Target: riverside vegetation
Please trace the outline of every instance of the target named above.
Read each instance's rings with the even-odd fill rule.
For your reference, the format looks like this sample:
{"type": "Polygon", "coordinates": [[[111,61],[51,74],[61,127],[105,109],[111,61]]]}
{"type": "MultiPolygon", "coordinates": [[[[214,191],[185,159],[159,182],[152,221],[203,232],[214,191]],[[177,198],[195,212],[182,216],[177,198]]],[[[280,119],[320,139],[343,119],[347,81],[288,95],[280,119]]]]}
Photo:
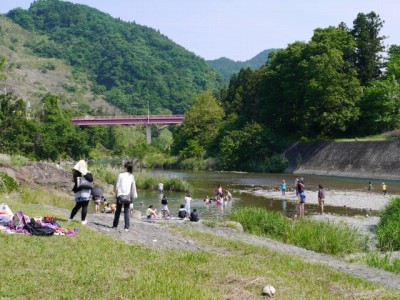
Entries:
{"type": "MultiPolygon", "coordinates": [[[[80,229],[80,235],[73,237],[62,237],[58,236],[46,238],[20,235],[0,235],[3,249],[2,260],[4,268],[13,268],[14,275],[10,277],[5,271],[0,274],[0,280],[5,283],[0,288],[1,297],[34,299],[38,297],[49,299],[56,295],[63,298],[98,299],[120,298],[153,299],[159,298],[174,299],[219,299],[228,298],[255,299],[260,293],[261,287],[268,282],[278,287],[278,295],[285,299],[325,298],[334,299],[352,298],[363,299],[375,298],[396,299],[400,294],[382,286],[340,272],[321,265],[306,262],[292,256],[275,252],[260,246],[254,246],[241,242],[215,236],[209,233],[201,232],[201,227],[189,229],[176,227],[180,233],[204,245],[204,251],[170,250],[151,248],[121,242],[77,223],[73,225],[80,229]],[[213,246],[212,250],[207,249],[206,245],[213,246]],[[117,259],[122,256],[127,259],[117,259]]],[[[283,238],[289,243],[295,242],[294,232],[303,230],[301,225],[307,224],[300,238],[305,243],[319,235],[319,241],[309,243],[317,245],[322,242],[321,237],[326,232],[325,239],[335,239],[322,250],[339,256],[364,250],[363,237],[356,238],[356,246],[352,245],[351,238],[356,236],[352,229],[339,226],[341,237],[345,237],[340,250],[336,249],[340,241],[334,237],[333,231],[339,228],[332,224],[325,224],[322,229],[317,223],[305,221],[291,222],[279,214],[252,208],[246,208],[233,212],[232,219],[240,220],[246,230],[253,233],[266,234],[279,240],[283,238]]],[[[63,227],[68,227],[67,218],[69,209],[74,205],[71,196],[39,189],[33,190],[16,184],[14,180],[6,175],[2,175],[4,188],[4,192],[0,194],[0,201],[8,204],[13,211],[20,210],[31,216],[53,215],[63,227]]],[[[217,227],[216,223],[210,221],[207,225],[217,227]]],[[[100,181],[105,175],[99,175],[100,181]]]]}
{"type": "MultiPolygon", "coordinates": [[[[146,144],[145,127],[98,126],[79,128],[70,124],[70,116],[112,114],[103,107],[92,107],[90,101],[84,101],[81,89],[62,83],[63,92],[49,94],[43,90],[29,109],[33,120],[24,120],[27,113],[25,103],[20,99],[13,98],[11,93],[0,95],[1,105],[0,152],[21,154],[36,159],[69,159],[115,157],[135,157],[148,167],[169,167],[267,172],[282,172],[288,163],[279,155],[292,144],[299,141],[331,140],[337,138],[362,137],[394,130],[400,126],[398,97],[400,93],[400,47],[396,45],[384,46],[385,37],[379,34],[385,23],[376,12],[358,14],[350,27],[343,23],[325,28],[315,29],[309,42],[293,42],[283,49],[271,52],[259,69],[243,68],[226,82],[199,57],[187,51],[153,29],[117,19],[90,7],[57,0],[34,1],[27,11],[17,7],[1,18],[0,41],[7,55],[0,62],[6,75],[13,76],[29,64],[13,53],[19,51],[41,59],[48,77],[53,77],[54,73],[63,63],[69,65],[78,82],[85,82],[87,94],[92,93],[92,98],[101,99],[122,113],[135,114],[148,113],[148,108],[154,114],[186,114],[182,126],[160,129],[151,146],[146,144]],[[25,33],[15,37],[16,31],[25,33]]],[[[29,78],[29,72],[21,72],[20,78],[29,78]]]]}

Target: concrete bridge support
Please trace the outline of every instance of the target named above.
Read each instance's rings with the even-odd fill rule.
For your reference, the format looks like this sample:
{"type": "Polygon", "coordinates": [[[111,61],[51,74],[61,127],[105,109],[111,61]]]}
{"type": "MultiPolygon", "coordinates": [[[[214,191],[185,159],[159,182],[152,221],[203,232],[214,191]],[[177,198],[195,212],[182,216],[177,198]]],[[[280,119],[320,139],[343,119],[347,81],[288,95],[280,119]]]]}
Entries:
{"type": "Polygon", "coordinates": [[[151,124],[146,124],[146,134],[147,144],[151,144],[151,124]]]}

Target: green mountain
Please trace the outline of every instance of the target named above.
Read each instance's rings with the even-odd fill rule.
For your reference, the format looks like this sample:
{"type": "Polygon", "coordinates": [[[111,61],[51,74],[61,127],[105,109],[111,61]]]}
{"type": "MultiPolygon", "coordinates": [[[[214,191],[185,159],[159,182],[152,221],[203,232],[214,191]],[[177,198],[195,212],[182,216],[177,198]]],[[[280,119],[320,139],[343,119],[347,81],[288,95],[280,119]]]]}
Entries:
{"type": "Polygon", "coordinates": [[[190,107],[193,96],[205,90],[214,90],[219,89],[223,86],[225,81],[221,75],[210,67],[205,60],[186,50],[155,30],[132,22],[125,22],[85,5],[74,4],[57,0],[38,0],[33,2],[28,10],[18,8],[8,12],[7,17],[27,30],[43,36],[41,40],[31,40],[23,44],[34,54],[43,58],[61,59],[69,64],[75,72],[86,74],[92,82],[90,91],[99,96],[103,96],[106,101],[127,113],[146,113],[149,104],[152,113],[183,113],[190,107]]]}
{"type": "Polygon", "coordinates": [[[43,97],[49,93],[59,96],[60,101],[60,105],[65,108],[81,109],[85,111],[96,110],[101,109],[104,113],[111,112],[120,113],[117,108],[109,104],[100,96],[95,96],[91,91],[92,82],[88,78],[87,74],[75,72],[73,68],[61,59],[49,58],[43,58],[36,55],[25,45],[43,41],[44,37],[26,30],[3,15],[0,15],[0,56],[5,58],[4,68],[0,71],[5,77],[0,82],[0,88],[2,92],[12,92],[17,97],[23,99],[29,104],[32,117],[37,114],[41,114],[43,97]]]}
{"type": "Polygon", "coordinates": [[[223,75],[226,80],[229,81],[232,75],[238,73],[243,68],[251,68],[253,71],[259,68],[267,62],[269,53],[278,51],[278,49],[268,49],[261,52],[254,57],[249,60],[243,62],[241,61],[234,61],[226,57],[222,57],[218,59],[212,60],[208,60],[207,62],[210,66],[223,75]]]}

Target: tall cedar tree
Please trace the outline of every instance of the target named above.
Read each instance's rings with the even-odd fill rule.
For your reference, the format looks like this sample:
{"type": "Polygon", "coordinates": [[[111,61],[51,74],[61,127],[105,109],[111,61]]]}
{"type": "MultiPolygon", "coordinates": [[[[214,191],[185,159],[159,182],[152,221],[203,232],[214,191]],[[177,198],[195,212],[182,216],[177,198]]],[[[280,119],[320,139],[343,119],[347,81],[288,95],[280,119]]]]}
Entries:
{"type": "Polygon", "coordinates": [[[367,14],[359,13],[353,24],[353,29],[351,33],[355,39],[357,44],[355,56],[355,64],[357,69],[360,82],[362,86],[367,85],[370,81],[378,78],[382,74],[381,69],[383,66],[383,62],[381,53],[385,48],[383,44],[384,36],[379,36],[380,31],[384,23],[374,11],[367,14]]]}

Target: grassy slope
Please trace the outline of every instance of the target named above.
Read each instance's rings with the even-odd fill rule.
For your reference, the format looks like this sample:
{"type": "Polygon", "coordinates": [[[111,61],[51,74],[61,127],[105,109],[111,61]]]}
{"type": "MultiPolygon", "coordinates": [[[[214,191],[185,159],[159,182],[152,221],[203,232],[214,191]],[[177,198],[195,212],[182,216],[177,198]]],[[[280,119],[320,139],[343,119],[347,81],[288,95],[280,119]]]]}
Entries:
{"type": "Polygon", "coordinates": [[[33,111],[41,109],[39,101],[42,97],[49,92],[55,94],[60,95],[62,104],[67,108],[71,108],[72,103],[89,107],[94,108],[101,106],[108,110],[115,111],[113,107],[100,98],[96,99],[90,91],[90,82],[84,74],[73,74],[72,68],[59,59],[53,59],[41,58],[33,55],[29,49],[23,46],[28,41],[36,41],[44,39],[29,32],[12,22],[4,16],[0,14],[0,55],[6,58],[6,62],[3,72],[8,79],[0,83],[0,89],[3,90],[7,86],[7,91],[11,91],[18,97],[31,102],[33,111]],[[55,70],[49,70],[44,67],[49,64],[54,64],[55,70]]]}
{"type": "MultiPolygon", "coordinates": [[[[57,298],[70,299],[243,299],[258,299],[262,286],[271,282],[277,289],[278,299],[369,299],[373,298],[388,299],[399,299],[400,293],[355,277],[318,265],[304,262],[296,258],[271,251],[263,247],[253,246],[189,230],[184,231],[185,235],[205,245],[211,245],[218,250],[212,253],[204,251],[184,251],[148,249],[138,245],[126,244],[75,223],[74,226],[80,228],[80,234],[74,237],[58,236],[45,238],[32,236],[0,234],[2,249],[2,262],[3,270],[10,270],[0,274],[0,282],[5,283],[0,286],[0,296],[12,299],[53,299],[57,298]]],[[[53,215],[66,228],[67,213],[34,203],[42,203],[70,209],[74,206],[71,199],[38,192],[24,192],[21,197],[17,195],[0,195],[0,202],[6,202],[14,212],[21,210],[31,216],[53,215]]]]}

